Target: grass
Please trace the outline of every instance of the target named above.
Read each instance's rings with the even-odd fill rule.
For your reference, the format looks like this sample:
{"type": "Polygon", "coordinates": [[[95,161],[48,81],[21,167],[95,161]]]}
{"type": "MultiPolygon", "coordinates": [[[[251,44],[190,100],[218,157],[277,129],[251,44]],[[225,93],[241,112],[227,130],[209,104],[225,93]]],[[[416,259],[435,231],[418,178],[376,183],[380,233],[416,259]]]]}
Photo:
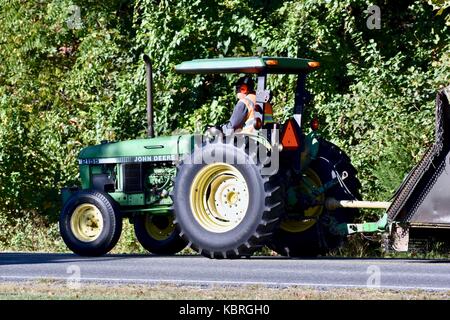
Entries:
{"type": "Polygon", "coordinates": [[[346,289],[340,288],[317,289],[305,287],[297,287],[275,288],[260,286],[181,286],[166,284],[149,285],[131,284],[116,285],[92,283],[82,283],[79,288],[71,288],[65,281],[42,280],[42,281],[7,283],[0,283],[0,300],[100,300],[108,299],[119,300],[139,300],[146,299],[169,300],[273,300],[446,300],[450,299],[450,291],[435,291],[413,290],[402,291],[365,288],[346,289]]]}

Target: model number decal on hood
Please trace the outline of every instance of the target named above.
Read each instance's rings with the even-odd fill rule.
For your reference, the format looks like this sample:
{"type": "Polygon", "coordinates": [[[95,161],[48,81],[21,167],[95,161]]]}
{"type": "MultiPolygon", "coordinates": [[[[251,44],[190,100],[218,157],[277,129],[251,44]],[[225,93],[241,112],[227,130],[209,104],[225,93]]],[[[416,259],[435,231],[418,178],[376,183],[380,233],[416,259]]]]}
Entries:
{"type": "Polygon", "coordinates": [[[97,158],[83,159],[79,159],[79,164],[89,165],[96,164],[103,164],[126,163],[130,163],[153,162],[159,162],[172,161],[176,161],[178,158],[176,154],[169,155],[164,155],[142,156],[121,157],[107,158],[97,158]]]}

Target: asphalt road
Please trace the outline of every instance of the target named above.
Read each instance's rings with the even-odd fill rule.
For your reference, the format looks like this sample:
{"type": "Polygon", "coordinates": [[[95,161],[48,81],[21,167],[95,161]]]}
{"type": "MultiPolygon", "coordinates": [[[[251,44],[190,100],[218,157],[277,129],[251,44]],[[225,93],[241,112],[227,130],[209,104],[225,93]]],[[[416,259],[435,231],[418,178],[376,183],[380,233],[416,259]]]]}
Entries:
{"type": "Polygon", "coordinates": [[[253,257],[248,259],[226,260],[212,260],[198,256],[183,256],[161,257],[149,255],[109,255],[97,258],[89,258],[68,254],[16,253],[0,253],[0,281],[14,281],[48,279],[72,281],[78,277],[82,281],[88,281],[114,283],[168,283],[192,285],[247,285],[259,284],[273,287],[300,286],[321,287],[369,287],[395,289],[411,289],[450,290],[450,260],[356,259],[287,259],[279,257],[253,257]]]}

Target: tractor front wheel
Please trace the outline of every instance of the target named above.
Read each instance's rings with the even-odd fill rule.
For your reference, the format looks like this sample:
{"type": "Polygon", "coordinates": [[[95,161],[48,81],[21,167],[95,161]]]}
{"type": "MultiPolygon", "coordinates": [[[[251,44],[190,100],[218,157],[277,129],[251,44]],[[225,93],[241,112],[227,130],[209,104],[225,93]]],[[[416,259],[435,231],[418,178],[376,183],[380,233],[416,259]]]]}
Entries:
{"type": "Polygon", "coordinates": [[[76,193],[71,196],[62,209],[59,223],[61,235],[68,248],[78,255],[85,256],[99,256],[108,253],[116,244],[120,237],[122,229],[122,217],[113,199],[105,193],[93,190],[84,190],[76,193]]]}

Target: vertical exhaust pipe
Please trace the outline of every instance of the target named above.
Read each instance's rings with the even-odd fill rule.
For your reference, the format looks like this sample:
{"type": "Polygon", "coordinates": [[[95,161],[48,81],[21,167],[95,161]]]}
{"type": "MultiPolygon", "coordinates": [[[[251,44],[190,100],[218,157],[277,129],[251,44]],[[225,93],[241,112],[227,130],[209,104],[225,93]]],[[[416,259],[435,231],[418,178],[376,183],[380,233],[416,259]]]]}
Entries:
{"type": "Polygon", "coordinates": [[[150,58],[148,55],[144,55],[143,59],[146,65],[146,79],[147,101],[147,117],[148,135],[149,139],[154,137],[153,114],[153,99],[152,92],[153,94],[152,66],[150,58]]]}

